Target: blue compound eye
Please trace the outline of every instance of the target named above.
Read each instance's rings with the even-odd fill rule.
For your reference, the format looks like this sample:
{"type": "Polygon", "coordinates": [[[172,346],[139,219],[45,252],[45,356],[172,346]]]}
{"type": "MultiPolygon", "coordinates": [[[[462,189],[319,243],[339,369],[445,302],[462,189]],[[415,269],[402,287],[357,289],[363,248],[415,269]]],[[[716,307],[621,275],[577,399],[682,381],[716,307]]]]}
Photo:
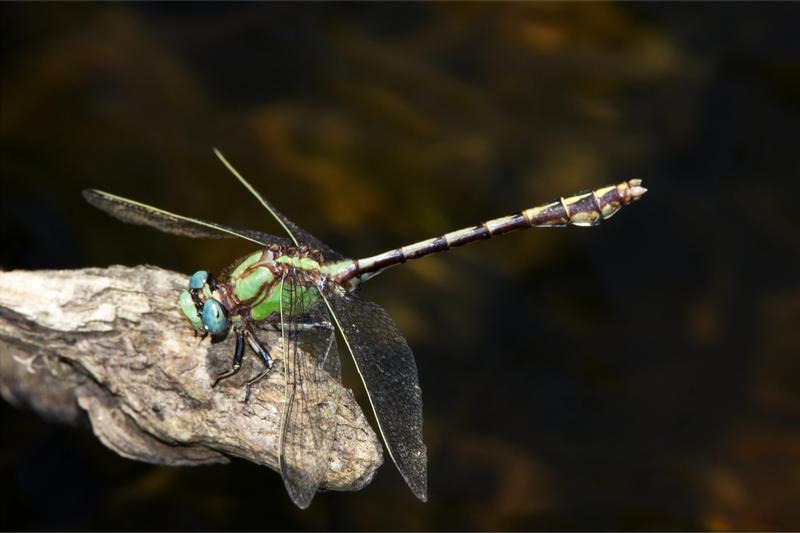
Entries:
{"type": "Polygon", "coordinates": [[[202,320],[203,324],[208,332],[213,335],[220,335],[227,331],[228,327],[228,321],[222,306],[216,299],[207,299],[203,305],[202,320]]]}
{"type": "Polygon", "coordinates": [[[190,279],[189,284],[189,289],[193,289],[198,290],[203,288],[207,281],[208,277],[208,271],[200,270],[193,274],[190,279]]]}

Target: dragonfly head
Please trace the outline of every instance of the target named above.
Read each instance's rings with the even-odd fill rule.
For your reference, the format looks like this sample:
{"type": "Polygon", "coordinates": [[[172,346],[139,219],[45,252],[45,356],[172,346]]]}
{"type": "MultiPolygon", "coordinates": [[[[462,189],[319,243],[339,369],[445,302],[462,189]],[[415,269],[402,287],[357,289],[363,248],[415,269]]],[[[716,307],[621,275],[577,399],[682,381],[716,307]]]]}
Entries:
{"type": "Polygon", "coordinates": [[[207,272],[202,270],[193,274],[189,281],[188,288],[182,291],[179,300],[179,305],[184,315],[190,322],[196,331],[207,332],[215,336],[224,334],[229,329],[228,311],[220,301],[213,297],[213,292],[218,288],[214,277],[207,272]]]}

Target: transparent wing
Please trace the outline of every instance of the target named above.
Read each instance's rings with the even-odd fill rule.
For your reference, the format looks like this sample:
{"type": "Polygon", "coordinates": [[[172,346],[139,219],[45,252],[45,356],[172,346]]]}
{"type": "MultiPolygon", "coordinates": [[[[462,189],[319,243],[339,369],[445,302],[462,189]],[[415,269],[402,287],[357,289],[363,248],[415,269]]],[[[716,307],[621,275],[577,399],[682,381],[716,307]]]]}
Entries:
{"type": "Polygon", "coordinates": [[[288,274],[281,284],[281,315],[283,338],[283,360],[286,381],[285,404],[282,422],[279,453],[282,477],[288,493],[295,504],[304,509],[309,506],[323,479],[328,467],[330,454],[335,438],[341,378],[340,363],[334,328],[330,320],[327,309],[314,284],[305,285],[296,275],[288,274]]]}
{"type": "Polygon", "coordinates": [[[226,238],[239,237],[261,245],[278,244],[287,245],[292,243],[286,239],[255,231],[238,229],[219,224],[179,215],[138,202],[101,191],[92,189],[83,190],[83,196],[91,205],[124,222],[152,227],[166,233],[196,238],[226,238]]]}
{"type": "Polygon", "coordinates": [[[367,392],[386,446],[393,461],[416,497],[423,501],[427,498],[426,448],[422,439],[422,401],[415,360],[412,352],[391,318],[380,306],[363,300],[334,284],[325,293],[326,302],[354,360],[367,392]]]}
{"type": "Polygon", "coordinates": [[[225,158],[215,147],[214,153],[227,168],[262,205],[281,225],[297,246],[305,245],[322,253],[324,257],[327,261],[333,261],[344,259],[342,255],[332,249],[308,232],[304,230],[295,224],[279,211],[260,194],[225,158]]]}

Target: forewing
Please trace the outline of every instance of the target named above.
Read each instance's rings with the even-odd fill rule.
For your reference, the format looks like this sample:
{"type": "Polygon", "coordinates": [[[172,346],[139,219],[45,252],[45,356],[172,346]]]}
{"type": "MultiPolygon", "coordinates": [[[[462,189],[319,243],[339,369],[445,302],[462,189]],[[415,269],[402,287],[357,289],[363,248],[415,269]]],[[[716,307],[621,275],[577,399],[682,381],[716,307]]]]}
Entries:
{"type": "Polygon", "coordinates": [[[259,193],[225,158],[218,149],[214,149],[214,153],[226,167],[240,182],[262,205],[281,225],[297,246],[305,245],[322,253],[326,261],[336,261],[344,258],[343,256],[326,245],[326,244],[298,226],[290,220],[278,210],[259,193]]]}
{"type": "Polygon", "coordinates": [[[392,319],[381,306],[363,300],[334,284],[325,294],[326,302],[354,360],[367,392],[386,446],[392,459],[414,494],[422,501],[426,501],[427,483],[427,467],[426,449],[422,437],[422,400],[415,360],[411,350],[392,319]]]}
{"type": "Polygon", "coordinates": [[[98,190],[88,189],[83,191],[83,196],[91,205],[124,222],[152,227],[164,232],[177,235],[196,238],[226,238],[239,237],[265,246],[273,243],[285,245],[290,244],[288,240],[252,230],[241,230],[224,225],[175,214],[164,210],[98,190]]]}
{"type": "Polygon", "coordinates": [[[327,471],[330,453],[335,439],[341,377],[340,363],[335,334],[327,309],[315,286],[304,284],[290,273],[282,282],[281,315],[284,348],[283,361],[286,381],[285,404],[282,422],[280,444],[280,463],[282,476],[288,493],[295,504],[302,508],[309,506],[327,471]]]}

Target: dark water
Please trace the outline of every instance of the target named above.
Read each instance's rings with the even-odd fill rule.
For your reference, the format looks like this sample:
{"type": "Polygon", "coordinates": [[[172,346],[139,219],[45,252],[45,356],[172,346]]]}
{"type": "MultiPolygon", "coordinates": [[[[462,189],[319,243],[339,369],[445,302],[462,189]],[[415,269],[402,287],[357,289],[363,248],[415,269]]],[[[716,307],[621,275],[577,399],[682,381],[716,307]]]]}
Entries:
{"type": "MultiPolygon", "coordinates": [[[[542,4],[168,4],[3,4],[0,8],[0,266],[31,269],[150,263],[188,273],[203,267],[215,271],[250,249],[246,243],[190,241],[116,223],[82,202],[80,189],[94,187],[219,222],[277,232],[277,228],[215,160],[210,148],[217,145],[283,212],[345,254],[362,257],[582,189],[640,176],[650,190],[645,199],[599,229],[537,230],[507,236],[396,268],[368,284],[363,295],[387,307],[416,352],[425,402],[425,436],[429,451],[429,504],[417,503],[391,465],[385,465],[370,486],[357,493],[321,493],[307,512],[293,508],[274,472],[239,461],[224,467],[170,469],[127,461],[106,450],[88,431],[51,425],[5,404],[0,407],[0,526],[4,529],[749,529],[800,528],[800,227],[798,135],[800,128],[800,6],[793,4],[542,4]]],[[[347,382],[365,400],[350,368],[347,382]]]]}

